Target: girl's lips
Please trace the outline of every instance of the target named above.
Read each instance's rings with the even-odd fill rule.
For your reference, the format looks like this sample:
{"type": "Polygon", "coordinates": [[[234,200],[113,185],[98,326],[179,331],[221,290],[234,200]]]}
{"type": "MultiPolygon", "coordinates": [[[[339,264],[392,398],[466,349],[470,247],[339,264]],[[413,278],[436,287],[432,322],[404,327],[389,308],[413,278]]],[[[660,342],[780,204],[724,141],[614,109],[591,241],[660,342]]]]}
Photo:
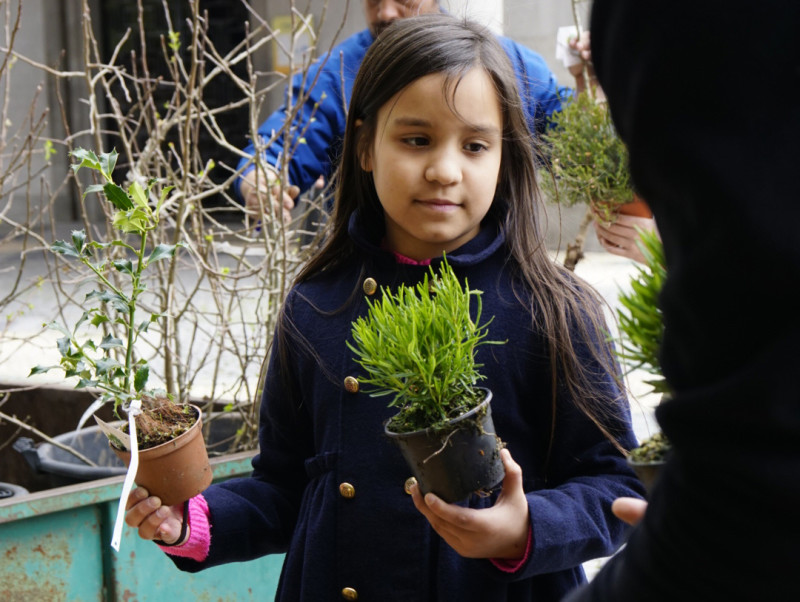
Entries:
{"type": "Polygon", "coordinates": [[[422,205],[431,209],[438,210],[449,210],[455,208],[459,206],[458,204],[453,202],[446,199],[420,199],[416,201],[418,203],[422,205]]]}

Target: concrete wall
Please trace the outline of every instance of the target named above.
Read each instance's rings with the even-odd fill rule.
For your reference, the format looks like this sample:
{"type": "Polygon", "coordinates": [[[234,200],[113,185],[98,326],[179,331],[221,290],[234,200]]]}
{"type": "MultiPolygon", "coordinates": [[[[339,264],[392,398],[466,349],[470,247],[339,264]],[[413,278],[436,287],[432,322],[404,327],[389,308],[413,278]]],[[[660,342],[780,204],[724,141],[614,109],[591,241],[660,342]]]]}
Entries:
{"type": "MultiPolygon", "coordinates": [[[[46,172],[44,178],[35,178],[35,186],[18,188],[29,177],[27,166],[17,170],[11,167],[33,124],[38,122],[50,106],[51,115],[46,122],[53,122],[54,90],[49,84],[43,71],[27,62],[11,57],[0,81],[0,106],[3,113],[3,120],[0,162],[3,180],[0,210],[6,219],[15,222],[24,222],[28,213],[27,196],[31,197],[33,206],[38,206],[41,201],[42,187],[55,185],[55,180],[46,172]]],[[[39,63],[48,64],[51,55],[49,43],[53,38],[54,27],[61,19],[51,19],[53,6],[49,6],[50,16],[45,11],[45,6],[54,4],[45,0],[26,0],[23,4],[19,31],[14,36],[13,28],[17,18],[17,2],[7,2],[0,5],[0,46],[7,48],[13,39],[13,49],[19,54],[39,63]]],[[[32,174],[40,171],[45,163],[43,141],[37,141],[32,144],[36,152],[30,164],[32,174]]],[[[72,219],[72,209],[68,203],[59,207],[58,217],[62,219],[72,219]]],[[[41,133],[48,138],[52,131],[49,124],[41,133]]],[[[9,230],[5,224],[0,224],[0,234],[9,230]]],[[[62,174],[66,163],[61,159],[62,174]]],[[[0,60],[5,60],[5,53],[0,53],[0,60]]]]}
{"type": "MultiPolygon", "coordinates": [[[[574,86],[574,79],[555,57],[556,33],[559,26],[568,26],[574,23],[570,0],[504,0],[504,31],[506,35],[541,54],[557,77],[558,81],[564,85],[574,86]]],[[[581,0],[579,5],[581,18],[588,27],[588,12],[591,4],[589,0],[581,0]]]]}

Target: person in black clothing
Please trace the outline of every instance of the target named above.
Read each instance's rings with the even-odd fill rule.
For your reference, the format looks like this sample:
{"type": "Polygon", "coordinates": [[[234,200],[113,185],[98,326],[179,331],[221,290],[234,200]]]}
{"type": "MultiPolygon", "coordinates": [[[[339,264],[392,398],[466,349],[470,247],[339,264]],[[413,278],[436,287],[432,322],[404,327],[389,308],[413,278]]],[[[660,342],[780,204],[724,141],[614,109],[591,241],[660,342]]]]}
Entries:
{"type": "Polygon", "coordinates": [[[795,377],[800,360],[800,311],[793,290],[800,281],[800,203],[796,182],[800,123],[800,3],[777,0],[712,2],[679,0],[595,0],[591,22],[593,62],[619,132],[629,148],[633,183],[652,208],[664,243],[668,277],[661,296],[665,326],[661,361],[675,398],[657,408],[657,419],[675,448],[649,501],[643,520],[633,529],[625,547],[607,563],[590,584],[565,598],[570,601],[800,600],[800,390],[795,377]]]}

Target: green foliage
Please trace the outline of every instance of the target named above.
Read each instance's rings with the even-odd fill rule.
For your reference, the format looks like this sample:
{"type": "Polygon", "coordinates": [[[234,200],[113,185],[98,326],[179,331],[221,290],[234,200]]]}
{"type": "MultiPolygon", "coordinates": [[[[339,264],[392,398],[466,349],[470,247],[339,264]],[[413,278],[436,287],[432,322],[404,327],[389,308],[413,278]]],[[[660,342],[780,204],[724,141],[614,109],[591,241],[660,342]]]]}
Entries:
{"type": "Polygon", "coordinates": [[[401,408],[390,424],[392,431],[407,432],[431,427],[435,428],[479,404],[484,397],[475,384],[483,378],[475,361],[476,348],[483,344],[500,344],[504,342],[485,340],[491,320],[480,326],[482,291],[470,290],[466,281],[463,287],[445,259],[437,275],[432,266],[429,274],[414,287],[402,286],[394,293],[381,287],[382,298],[368,301],[369,309],[366,316],[358,318],[352,325],[353,344],[347,343],[359,363],[368,374],[358,381],[373,388],[368,391],[373,397],[394,395],[388,406],[401,408]],[[475,320],[470,317],[470,301],[473,297],[478,301],[475,320]]]}
{"type": "Polygon", "coordinates": [[[73,231],[70,240],[54,242],[49,249],[54,253],[78,261],[91,271],[97,287],[84,297],[84,313],[71,330],[56,322],[44,325],[64,335],[56,342],[61,358],[58,365],[33,367],[29,375],[44,373],[52,369],[62,369],[66,378],[78,378],[77,388],[96,387],[103,392],[102,400],[114,403],[115,411],[136,396],[155,393],[146,388],[150,368],[145,360],[135,358],[134,349],[140,335],[162,315],[153,313],[137,324],[137,303],[145,288],[143,277],[145,270],[160,260],[173,258],[180,243],[173,245],[159,244],[148,253],[148,233],[158,227],[160,210],[172,187],[164,187],[157,196],[153,190],[156,180],[150,180],[145,188],[135,181],[125,190],[113,182],[112,174],[119,154],[115,150],[98,156],[92,151],[77,149],[71,155],[78,161],[71,166],[76,173],[85,167],[98,173],[103,183],[88,186],[83,194],[99,193],[116,209],[112,221],[120,236],[106,242],[91,241],[83,230],[73,231]],[[125,250],[124,258],[112,258],[106,252],[115,248],[125,250]],[[92,326],[98,333],[86,339],[84,330],[92,326]],[[151,206],[150,197],[156,197],[155,207],[151,206]],[[122,333],[121,337],[114,336],[108,330],[122,333]],[[98,344],[94,340],[104,334],[98,344]]]}
{"type": "Polygon", "coordinates": [[[671,443],[663,432],[657,432],[650,437],[642,441],[641,445],[631,450],[629,456],[632,461],[642,463],[656,463],[665,461],[667,455],[671,449],[671,443]]]}
{"type": "Polygon", "coordinates": [[[653,387],[653,392],[668,393],[667,385],[662,373],[658,357],[664,331],[662,313],[658,303],[658,297],[666,277],[666,272],[662,244],[655,231],[639,231],[639,245],[645,258],[645,265],[637,266],[637,272],[631,281],[631,289],[619,295],[621,306],[617,311],[621,340],[618,355],[629,370],[642,368],[656,378],[645,382],[653,387]]]}
{"type": "Polygon", "coordinates": [[[551,126],[542,137],[552,158],[552,169],[554,180],[547,177],[542,178],[542,186],[553,199],[568,206],[580,203],[591,204],[599,209],[603,218],[609,221],[619,206],[631,201],[633,197],[629,174],[627,149],[615,130],[606,102],[597,102],[584,92],[565,103],[561,111],[554,113],[551,118],[551,126]]]}

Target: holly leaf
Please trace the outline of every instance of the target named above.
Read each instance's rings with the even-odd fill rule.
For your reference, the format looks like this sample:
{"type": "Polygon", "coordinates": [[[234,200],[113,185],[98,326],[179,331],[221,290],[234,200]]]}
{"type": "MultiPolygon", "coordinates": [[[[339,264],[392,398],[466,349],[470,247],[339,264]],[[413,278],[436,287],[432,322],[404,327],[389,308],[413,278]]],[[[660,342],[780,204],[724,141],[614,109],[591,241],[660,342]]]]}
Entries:
{"type": "Polygon", "coordinates": [[[95,153],[89,150],[78,148],[69,154],[80,162],[71,166],[74,172],[76,173],[83,167],[85,167],[97,170],[101,170],[102,168],[100,163],[95,153]]]}
{"type": "Polygon", "coordinates": [[[129,275],[133,275],[133,263],[129,260],[113,260],[113,265],[116,269],[118,271],[129,275]]]}
{"type": "Polygon", "coordinates": [[[174,256],[177,245],[160,244],[155,247],[150,255],[147,260],[147,265],[153,263],[162,259],[172,257],[174,256]]]}
{"type": "Polygon", "coordinates": [[[113,376],[113,375],[117,369],[121,368],[121,364],[116,360],[112,358],[104,358],[97,361],[96,366],[96,372],[98,376],[113,376]]]}
{"type": "Polygon", "coordinates": [[[135,391],[140,392],[143,390],[146,384],[149,377],[149,366],[145,364],[136,370],[134,378],[134,387],[135,391]]]}
{"type": "Polygon", "coordinates": [[[113,148],[110,152],[101,154],[99,159],[100,167],[103,173],[110,177],[115,167],[117,161],[118,155],[117,151],[113,148]]]}
{"type": "Polygon", "coordinates": [[[95,311],[93,318],[90,322],[93,326],[98,326],[104,323],[109,321],[109,318],[105,315],[95,311]]]}
{"type": "Polygon", "coordinates": [[[108,200],[118,209],[122,211],[127,211],[133,209],[134,205],[126,192],[116,184],[110,182],[103,185],[103,190],[108,200]]]}
{"type": "Polygon", "coordinates": [[[128,189],[128,193],[137,207],[147,207],[147,197],[146,193],[144,189],[139,182],[133,181],[128,189]]]}
{"type": "Polygon", "coordinates": [[[76,249],[74,245],[69,243],[65,241],[57,241],[52,244],[50,248],[52,252],[62,255],[67,256],[80,258],[80,252],[76,249]]]}
{"type": "Polygon", "coordinates": [[[65,336],[57,340],[57,346],[59,353],[63,356],[68,356],[70,351],[71,343],[69,336],[65,336]]]}
{"type": "Polygon", "coordinates": [[[114,348],[119,348],[123,347],[123,342],[121,339],[113,337],[112,335],[108,334],[103,339],[99,347],[106,350],[114,348]]]}

